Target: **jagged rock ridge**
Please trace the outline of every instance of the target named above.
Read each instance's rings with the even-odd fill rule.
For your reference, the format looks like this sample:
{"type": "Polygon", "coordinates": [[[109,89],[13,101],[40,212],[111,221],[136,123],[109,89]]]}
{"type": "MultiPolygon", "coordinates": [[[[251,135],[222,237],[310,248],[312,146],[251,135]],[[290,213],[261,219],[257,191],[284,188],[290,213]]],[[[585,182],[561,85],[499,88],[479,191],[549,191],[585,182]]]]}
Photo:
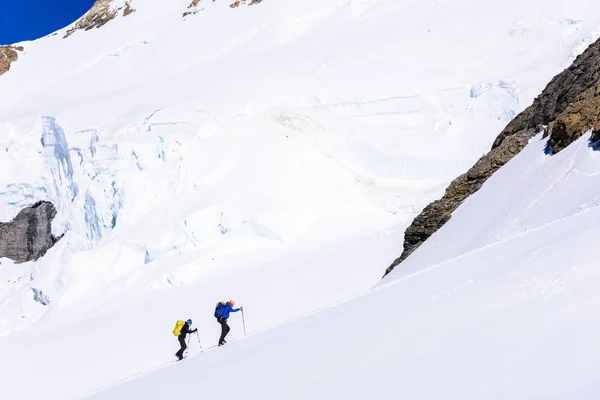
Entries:
{"type": "Polygon", "coordinates": [[[18,215],[11,221],[7,223],[0,223],[0,258],[8,258],[18,262],[24,262],[38,259],[44,255],[59,239],[52,235],[51,227],[51,223],[56,215],[56,209],[50,202],[39,202],[20,211],[18,215]]]}
{"type": "Polygon", "coordinates": [[[18,61],[18,52],[21,52],[25,49],[21,46],[16,47],[14,46],[0,46],[0,75],[2,75],[10,70],[11,63],[18,61]]]}
{"type": "Polygon", "coordinates": [[[507,125],[494,142],[491,151],[477,161],[471,169],[451,182],[442,198],[431,203],[417,216],[405,233],[403,254],[386,269],[386,274],[390,272],[451,218],[452,213],[465,199],[478,190],[490,176],[522,150],[533,136],[544,130],[548,137],[548,152],[555,153],[563,149],[592,128],[592,141],[600,140],[600,39],[576,59],[571,66],[551,80],[542,93],[532,104],[507,125]]]}
{"type": "Polygon", "coordinates": [[[65,38],[69,37],[70,35],[79,30],[83,30],[87,31],[92,29],[101,27],[116,17],[120,11],[123,11],[122,16],[128,16],[136,10],[130,6],[131,0],[125,1],[124,5],[116,7],[113,6],[113,0],[96,0],[96,1],[90,10],[80,19],[76,23],[74,27],[68,30],[64,37],[65,38]]]}

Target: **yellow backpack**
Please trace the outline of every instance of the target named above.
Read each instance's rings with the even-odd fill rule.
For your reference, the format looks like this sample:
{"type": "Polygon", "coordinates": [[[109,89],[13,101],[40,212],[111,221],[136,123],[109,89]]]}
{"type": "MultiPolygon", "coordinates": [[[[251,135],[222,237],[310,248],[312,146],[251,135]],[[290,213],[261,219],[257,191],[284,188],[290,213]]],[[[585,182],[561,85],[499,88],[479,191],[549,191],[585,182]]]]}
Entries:
{"type": "Polygon", "coordinates": [[[181,333],[181,331],[185,323],[183,320],[178,320],[173,330],[173,334],[178,337],[181,333]]]}

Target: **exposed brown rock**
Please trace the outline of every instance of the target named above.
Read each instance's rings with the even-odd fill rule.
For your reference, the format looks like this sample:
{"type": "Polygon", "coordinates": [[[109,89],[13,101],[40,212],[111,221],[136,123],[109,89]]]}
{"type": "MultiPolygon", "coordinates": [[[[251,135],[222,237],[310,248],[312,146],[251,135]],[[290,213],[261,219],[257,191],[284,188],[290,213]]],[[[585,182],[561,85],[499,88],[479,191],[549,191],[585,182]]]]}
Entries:
{"type": "Polygon", "coordinates": [[[258,4],[264,0],[249,0],[251,1],[245,0],[238,0],[231,4],[230,3],[230,8],[235,8],[245,4],[249,5],[253,5],[258,4]]]}
{"type": "MultiPolygon", "coordinates": [[[[192,9],[191,11],[187,11],[183,13],[183,17],[185,18],[186,16],[195,14],[199,11],[196,9],[195,9],[199,4],[201,0],[192,0],[192,2],[188,5],[188,9],[192,9]]],[[[214,3],[215,0],[213,0],[214,3]]]]}
{"type": "MultiPolygon", "coordinates": [[[[237,0],[229,5],[229,7],[233,9],[245,4],[248,5],[253,5],[261,3],[264,0],[237,0]]],[[[188,9],[191,11],[187,11],[183,13],[183,17],[184,17],[198,13],[199,9],[194,9],[199,5],[202,0],[192,0],[192,2],[188,5],[188,9]]],[[[214,2],[217,0],[211,0],[214,2]]]]}
{"type": "Polygon", "coordinates": [[[549,139],[548,143],[553,153],[557,153],[590,130],[592,130],[592,140],[597,141],[600,137],[600,85],[597,85],[580,95],[576,102],[570,104],[564,112],[560,114],[558,118],[549,124],[548,131],[549,139]]]}
{"type": "Polygon", "coordinates": [[[540,96],[535,99],[533,104],[511,121],[495,140],[490,152],[476,162],[470,170],[453,181],[442,198],[428,205],[415,219],[405,233],[403,254],[386,270],[386,275],[405,259],[427,239],[450,219],[452,214],[466,198],[477,191],[490,176],[522,150],[531,138],[548,126],[549,148],[554,153],[560,151],[589,130],[593,129],[592,141],[600,139],[600,39],[576,59],[570,67],[552,79],[540,96]]]}
{"type": "Polygon", "coordinates": [[[123,16],[127,16],[136,11],[136,10],[131,7],[130,4],[131,3],[126,3],[125,8],[124,6],[123,16]]]}
{"type": "Polygon", "coordinates": [[[56,214],[56,210],[52,204],[48,202],[39,202],[24,209],[11,221],[7,223],[0,223],[0,258],[6,257],[18,262],[23,262],[35,260],[41,257],[55,244],[58,239],[53,236],[51,230],[51,223],[56,214]]]}
{"type": "Polygon", "coordinates": [[[16,47],[14,46],[0,46],[0,75],[1,75],[9,71],[12,63],[18,61],[18,52],[25,49],[21,46],[16,47]]]}
{"type": "MultiPolygon", "coordinates": [[[[113,19],[118,15],[118,9],[112,9],[111,6],[112,0],[97,0],[92,7],[82,18],[78,20],[73,28],[69,29],[63,38],[66,38],[78,30],[83,30],[87,31],[92,29],[101,27],[113,19]]],[[[135,11],[135,9],[131,9],[130,1],[126,3],[123,15],[126,16],[135,11]]]]}

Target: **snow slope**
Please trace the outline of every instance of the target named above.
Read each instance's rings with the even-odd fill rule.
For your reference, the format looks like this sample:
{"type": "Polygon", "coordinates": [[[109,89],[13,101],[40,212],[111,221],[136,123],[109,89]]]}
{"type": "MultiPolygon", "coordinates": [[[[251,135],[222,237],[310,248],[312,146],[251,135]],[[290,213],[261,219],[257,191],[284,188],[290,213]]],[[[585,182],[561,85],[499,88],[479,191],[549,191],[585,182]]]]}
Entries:
{"type": "MultiPolygon", "coordinates": [[[[50,310],[57,310],[111,293],[179,286],[192,283],[207,271],[243,262],[260,267],[266,261],[290,263],[288,255],[361,237],[382,237],[381,232],[401,231],[422,207],[441,193],[446,184],[486,151],[497,132],[539,92],[548,79],[563,68],[596,37],[598,2],[582,0],[567,4],[536,0],[499,2],[495,14],[477,0],[435,1],[268,1],[232,10],[223,2],[206,3],[200,12],[182,19],[188,0],[150,0],[133,5],[137,12],[114,20],[100,28],[61,39],[64,32],[25,45],[26,51],[0,81],[0,124],[4,154],[0,161],[0,219],[10,220],[23,206],[44,198],[58,205],[55,234],[66,234],[62,244],[43,260],[9,272],[12,280],[22,283],[1,288],[0,335],[24,329],[50,310]],[[49,308],[33,302],[32,288],[44,292],[51,300],[49,308]]],[[[387,261],[369,268],[353,265],[365,274],[351,291],[362,291],[376,283],[387,261]]],[[[334,281],[339,274],[323,265],[318,280],[334,281]]],[[[330,302],[342,298],[333,290],[327,290],[330,302]]],[[[399,249],[390,249],[386,258],[394,259],[399,249]]]]}
{"type": "Polygon", "coordinates": [[[600,385],[596,379],[600,363],[600,320],[598,316],[600,273],[593,249],[600,230],[597,222],[600,217],[600,154],[588,145],[589,134],[553,158],[544,154],[545,141],[538,137],[459,208],[451,220],[375,290],[340,305],[246,339],[100,391],[86,398],[108,400],[133,398],[158,399],[190,395],[206,399],[232,398],[241,399],[371,399],[596,399],[600,394],[600,385]]]}
{"type": "MultiPolygon", "coordinates": [[[[38,262],[16,265],[2,259],[0,271],[0,375],[0,394],[25,398],[65,399],[166,363],[175,351],[171,330],[175,319],[193,317],[206,345],[215,343],[218,329],[211,315],[215,301],[231,298],[246,306],[249,333],[265,329],[370,289],[400,252],[403,230],[424,205],[440,195],[447,183],[484,153],[503,126],[538,94],[549,79],[569,64],[597,36],[600,17],[597,1],[500,0],[406,1],[378,0],[266,0],[257,5],[231,10],[226,2],[204,2],[199,13],[182,18],[190,0],[133,0],[134,14],[62,40],[63,32],[24,45],[25,51],[0,82],[0,221],[12,218],[23,207],[44,198],[59,207],[53,230],[65,237],[38,262]]],[[[232,339],[242,335],[238,319],[234,321],[232,339]]]]}

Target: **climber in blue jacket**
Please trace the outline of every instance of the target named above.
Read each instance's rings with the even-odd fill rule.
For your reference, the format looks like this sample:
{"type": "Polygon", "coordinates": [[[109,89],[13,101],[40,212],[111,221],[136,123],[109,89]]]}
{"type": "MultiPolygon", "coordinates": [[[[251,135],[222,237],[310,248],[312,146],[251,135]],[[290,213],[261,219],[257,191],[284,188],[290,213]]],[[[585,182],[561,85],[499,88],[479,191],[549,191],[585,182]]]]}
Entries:
{"type": "Polygon", "coordinates": [[[222,330],[218,345],[219,346],[226,344],[225,338],[229,332],[230,328],[227,322],[228,317],[229,319],[230,312],[237,312],[244,309],[242,307],[235,309],[233,307],[235,303],[232,299],[228,302],[221,302],[217,304],[214,315],[218,322],[220,323],[222,330]]]}

